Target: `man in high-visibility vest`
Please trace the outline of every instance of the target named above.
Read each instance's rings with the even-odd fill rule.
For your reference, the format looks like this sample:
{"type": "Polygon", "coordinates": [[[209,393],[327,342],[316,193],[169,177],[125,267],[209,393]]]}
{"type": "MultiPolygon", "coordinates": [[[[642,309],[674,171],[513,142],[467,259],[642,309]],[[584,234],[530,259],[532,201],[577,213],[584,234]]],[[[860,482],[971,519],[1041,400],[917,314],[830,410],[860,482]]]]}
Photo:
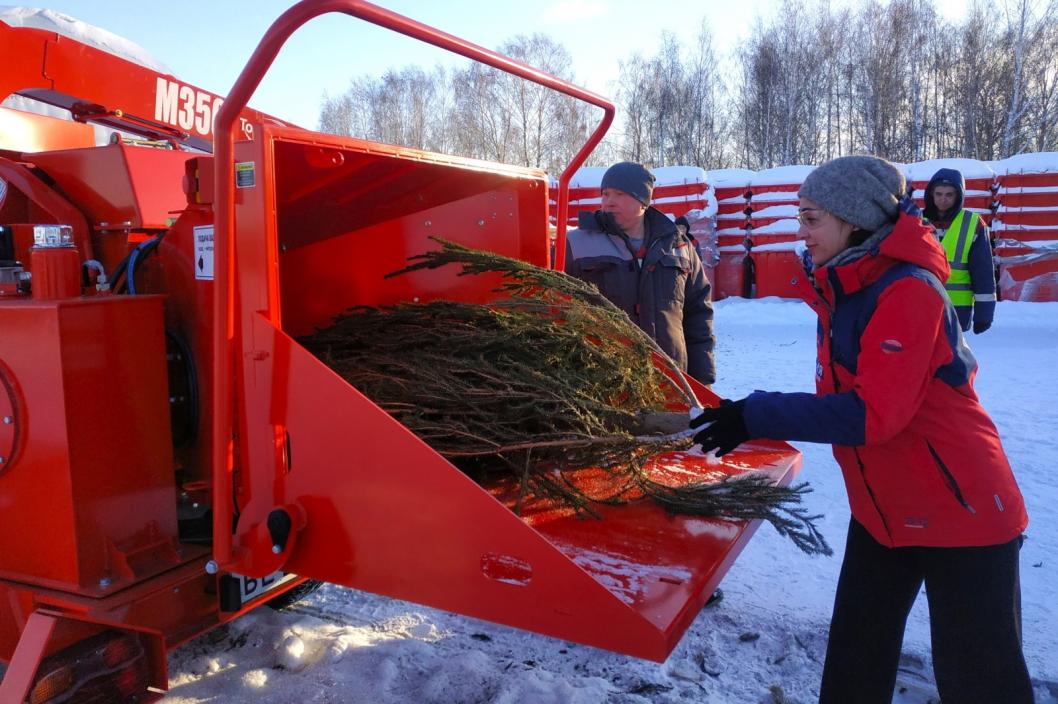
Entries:
{"type": "Polygon", "coordinates": [[[992,325],[996,299],[996,288],[991,247],[988,228],[978,214],[963,208],[965,184],[962,174],[954,169],[943,168],[934,173],[925,190],[925,219],[935,230],[947,255],[951,271],[945,287],[957,313],[963,331],[969,330],[972,325],[975,334],[983,333],[992,325]]]}

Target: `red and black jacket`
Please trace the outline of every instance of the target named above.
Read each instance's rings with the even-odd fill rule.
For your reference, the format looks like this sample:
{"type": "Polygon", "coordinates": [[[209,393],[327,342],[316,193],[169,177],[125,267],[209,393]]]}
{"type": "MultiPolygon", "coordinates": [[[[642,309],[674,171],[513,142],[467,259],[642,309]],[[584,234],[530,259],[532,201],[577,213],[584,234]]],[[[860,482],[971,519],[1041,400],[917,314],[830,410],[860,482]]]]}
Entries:
{"type": "Polygon", "coordinates": [[[963,339],[958,318],[942,286],[950,270],[943,250],[920,218],[902,213],[892,232],[854,261],[814,271],[814,286],[806,279],[801,291],[819,316],[816,394],[757,392],[747,397],[744,414],[751,437],[831,443],[843,472],[853,516],[879,542],[888,546],[978,546],[1005,543],[1024,531],[1027,524],[1026,508],[995,428],[972,387],[977,364],[963,339]]]}

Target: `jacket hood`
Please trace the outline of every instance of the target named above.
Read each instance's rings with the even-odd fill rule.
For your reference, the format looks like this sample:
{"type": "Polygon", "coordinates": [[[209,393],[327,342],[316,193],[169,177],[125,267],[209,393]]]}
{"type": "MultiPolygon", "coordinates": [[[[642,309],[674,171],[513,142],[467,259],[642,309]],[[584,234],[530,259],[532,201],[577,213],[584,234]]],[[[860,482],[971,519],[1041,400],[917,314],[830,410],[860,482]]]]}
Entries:
{"type": "Polygon", "coordinates": [[[844,263],[824,267],[814,273],[817,279],[822,275],[832,280],[835,276],[843,293],[851,293],[872,283],[887,269],[900,262],[910,263],[932,272],[942,283],[948,279],[950,272],[948,260],[932,229],[923,223],[920,217],[902,212],[890,232],[881,231],[853,250],[857,256],[844,259],[844,263]]]}
{"type": "Polygon", "coordinates": [[[963,208],[965,188],[965,181],[962,175],[958,170],[947,168],[940,168],[932,177],[926,187],[924,197],[925,206],[924,211],[925,217],[930,220],[950,219],[950,217],[943,218],[940,216],[953,216],[963,208]],[[944,183],[952,185],[956,188],[956,201],[949,213],[939,213],[933,202],[933,191],[936,186],[944,183]]]}

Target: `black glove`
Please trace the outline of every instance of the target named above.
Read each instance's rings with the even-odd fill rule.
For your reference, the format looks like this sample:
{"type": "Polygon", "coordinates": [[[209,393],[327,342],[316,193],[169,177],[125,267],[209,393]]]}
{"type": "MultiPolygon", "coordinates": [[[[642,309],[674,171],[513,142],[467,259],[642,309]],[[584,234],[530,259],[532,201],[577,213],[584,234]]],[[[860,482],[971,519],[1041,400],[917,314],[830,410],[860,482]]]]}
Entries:
{"type": "Polygon", "coordinates": [[[707,453],[715,449],[718,457],[728,453],[744,442],[750,439],[743,415],[745,399],[734,401],[723,399],[718,407],[704,409],[700,415],[690,421],[690,428],[698,428],[708,423],[712,424],[694,436],[694,442],[701,445],[703,452],[707,453]]]}
{"type": "Polygon", "coordinates": [[[990,320],[979,320],[975,319],[973,322],[973,332],[976,334],[980,334],[986,331],[991,327],[992,321],[990,320]]]}

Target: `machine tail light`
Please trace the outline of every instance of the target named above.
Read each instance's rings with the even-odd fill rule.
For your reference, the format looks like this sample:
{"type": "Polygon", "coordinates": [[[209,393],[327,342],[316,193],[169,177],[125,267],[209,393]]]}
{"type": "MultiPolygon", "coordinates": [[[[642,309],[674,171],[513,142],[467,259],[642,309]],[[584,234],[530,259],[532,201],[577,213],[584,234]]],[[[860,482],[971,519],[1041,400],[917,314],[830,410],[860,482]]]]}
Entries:
{"type": "Polygon", "coordinates": [[[28,704],[131,704],[146,700],[149,675],[146,652],[141,641],[135,634],[107,631],[74,645],[47,658],[40,666],[37,678],[30,692],[28,704]]]}

